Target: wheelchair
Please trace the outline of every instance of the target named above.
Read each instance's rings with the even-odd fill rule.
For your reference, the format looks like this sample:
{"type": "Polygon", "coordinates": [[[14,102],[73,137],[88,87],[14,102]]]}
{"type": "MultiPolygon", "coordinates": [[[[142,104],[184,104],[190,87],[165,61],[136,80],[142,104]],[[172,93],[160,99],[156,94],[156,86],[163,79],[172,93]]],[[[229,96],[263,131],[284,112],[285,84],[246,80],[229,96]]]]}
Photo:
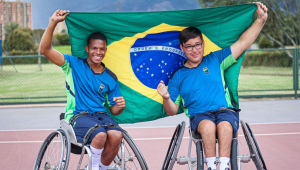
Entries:
{"type": "MultiPolygon", "coordinates": [[[[202,140],[201,135],[195,135],[193,131],[189,127],[189,143],[187,157],[181,156],[177,157],[180,146],[184,132],[185,126],[185,120],[180,124],[178,124],[173,135],[166,155],[163,163],[162,170],[171,170],[176,162],[181,165],[188,164],[190,170],[196,169],[199,170],[204,170],[205,158],[203,152],[203,144],[202,140]],[[196,146],[196,158],[191,157],[192,141],[196,146]]],[[[240,119],[240,123],[249,149],[250,155],[245,154],[241,156],[239,151],[238,142],[238,132],[234,135],[232,139],[231,150],[230,158],[231,170],[241,170],[241,163],[248,163],[252,159],[257,169],[258,170],[267,170],[265,163],[253,133],[248,123],[240,119]]],[[[217,163],[220,163],[218,159],[217,156],[217,163]]],[[[218,140],[215,141],[218,142],[218,140]]]]}
{"type": "MultiPolygon", "coordinates": [[[[76,137],[73,128],[69,122],[64,119],[64,112],[60,116],[60,128],[50,133],[46,138],[41,146],[35,161],[34,165],[33,170],[67,170],[69,162],[70,156],[70,152],[74,154],[81,154],[76,170],[83,170],[85,169],[80,169],[83,158],[85,154],[88,154],[88,165],[91,165],[92,161],[92,156],[89,144],[85,144],[79,141],[76,137]]],[[[124,130],[122,130],[123,136],[119,151],[111,164],[107,170],[127,170],[131,169],[140,170],[148,170],[148,167],[144,158],[138,147],[128,133],[124,130]]],[[[91,170],[91,166],[88,166],[88,169],[91,170]]]]}

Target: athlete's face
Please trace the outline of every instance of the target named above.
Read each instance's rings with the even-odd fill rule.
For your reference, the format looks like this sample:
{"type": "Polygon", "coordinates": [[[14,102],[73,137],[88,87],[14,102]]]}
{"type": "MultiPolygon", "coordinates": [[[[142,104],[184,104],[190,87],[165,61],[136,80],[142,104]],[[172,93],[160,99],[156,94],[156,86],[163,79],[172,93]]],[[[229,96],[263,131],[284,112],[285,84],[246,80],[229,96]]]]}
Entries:
{"type": "Polygon", "coordinates": [[[187,42],[180,45],[181,50],[184,52],[187,58],[187,62],[186,64],[191,67],[195,67],[199,65],[199,63],[201,63],[203,56],[204,52],[204,48],[205,44],[203,39],[202,41],[199,35],[198,37],[188,40],[187,42]]]}
{"type": "Polygon", "coordinates": [[[94,63],[92,64],[97,64],[101,63],[101,62],[105,56],[107,50],[106,45],[106,41],[97,39],[91,39],[89,45],[86,46],[86,50],[88,54],[88,58],[89,62],[94,63]]]}

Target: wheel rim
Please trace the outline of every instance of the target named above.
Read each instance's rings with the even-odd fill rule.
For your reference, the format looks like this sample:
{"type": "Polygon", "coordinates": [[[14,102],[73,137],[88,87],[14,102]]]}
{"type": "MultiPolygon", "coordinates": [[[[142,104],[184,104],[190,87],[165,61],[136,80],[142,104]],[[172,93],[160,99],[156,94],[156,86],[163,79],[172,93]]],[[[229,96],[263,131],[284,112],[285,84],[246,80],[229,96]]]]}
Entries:
{"type": "Polygon", "coordinates": [[[172,169],[176,160],[177,154],[181,144],[182,138],[184,131],[185,126],[185,122],[183,121],[182,123],[177,126],[171,140],[166,156],[164,160],[162,169],[165,170],[167,170],[172,169]]]}
{"type": "MultiPolygon", "coordinates": [[[[146,164],[142,156],[135,143],[132,141],[130,136],[125,132],[124,131],[123,136],[124,140],[123,141],[125,153],[124,166],[124,170],[143,170],[148,169],[146,164]]],[[[122,152],[121,154],[121,149],[119,149],[118,154],[117,153],[115,160],[114,158],[114,163],[113,167],[120,169],[121,169],[121,158],[122,152]]]]}
{"type": "Polygon", "coordinates": [[[64,149],[64,144],[65,144],[63,136],[60,132],[56,131],[50,138],[48,138],[44,146],[44,150],[41,155],[42,157],[40,161],[38,169],[49,170],[60,170],[62,167],[62,162],[64,155],[65,147],[64,149]]]}
{"type": "Polygon", "coordinates": [[[242,120],[241,121],[242,127],[246,141],[248,145],[251,156],[252,159],[255,164],[257,169],[260,170],[266,170],[266,167],[263,160],[262,156],[260,152],[256,141],[251,129],[249,125],[242,120]]]}

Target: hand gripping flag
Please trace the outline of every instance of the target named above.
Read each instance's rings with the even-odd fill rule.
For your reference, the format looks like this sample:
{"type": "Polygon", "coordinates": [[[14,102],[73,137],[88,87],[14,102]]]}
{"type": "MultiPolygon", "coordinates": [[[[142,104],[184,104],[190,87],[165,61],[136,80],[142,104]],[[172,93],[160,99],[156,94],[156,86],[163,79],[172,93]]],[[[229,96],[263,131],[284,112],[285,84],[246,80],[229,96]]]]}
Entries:
{"type": "MultiPolygon", "coordinates": [[[[120,84],[121,92],[126,101],[126,107],[122,114],[117,116],[111,116],[119,123],[133,123],[154,120],[167,116],[162,105],[163,99],[157,92],[156,88],[161,79],[167,84],[171,75],[183,62],[186,59],[184,54],[180,49],[178,37],[180,31],[189,26],[198,27],[202,32],[206,45],[204,50],[206,55],[211,52],[225,48],[234,43],[245,30],[251,26],[253,15],[256,9],[255,4],[243,4],[245,5],[228,6],[222,7],[191,10],[147,12],[98,13],[77,13],[71,12],[66,19],[66,22],[71,42],[71,50],[73,55],[79,57],[87,57],[85,50],[86,42],[87,38],[91,33],[99,31],[105,34],[108,39],[107,53],[103,61],[107,67],[117,75],[120,84]]],[[[237,91],[239,70],[244,54],[237,60],[239,61],[225,71],[225,80],[236,107],[238,108],[238,95],[237,91]]],[[[183,112],[181,108],[179,112],[183,112]]]]}

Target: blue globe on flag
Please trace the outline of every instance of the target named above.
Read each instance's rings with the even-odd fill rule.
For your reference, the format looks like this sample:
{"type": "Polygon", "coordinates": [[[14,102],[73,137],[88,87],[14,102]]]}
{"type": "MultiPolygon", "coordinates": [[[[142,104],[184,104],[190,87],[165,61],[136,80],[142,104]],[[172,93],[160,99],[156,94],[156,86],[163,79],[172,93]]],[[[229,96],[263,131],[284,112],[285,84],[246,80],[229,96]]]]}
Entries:
{"type": "Polygon", "coordinates": [[[134,72],[137,78],[146,86],[155,90],[162,79],[167,86],[169,79],[174,71],[183,64],[183,62],[186,58],[184,54],[180,48],[180,43],[178,37],[181,31],[170,31],[154,34],[149,34],[143,38],[137,39],[133,45],[130,50],[131,65],[134,72]]]}

